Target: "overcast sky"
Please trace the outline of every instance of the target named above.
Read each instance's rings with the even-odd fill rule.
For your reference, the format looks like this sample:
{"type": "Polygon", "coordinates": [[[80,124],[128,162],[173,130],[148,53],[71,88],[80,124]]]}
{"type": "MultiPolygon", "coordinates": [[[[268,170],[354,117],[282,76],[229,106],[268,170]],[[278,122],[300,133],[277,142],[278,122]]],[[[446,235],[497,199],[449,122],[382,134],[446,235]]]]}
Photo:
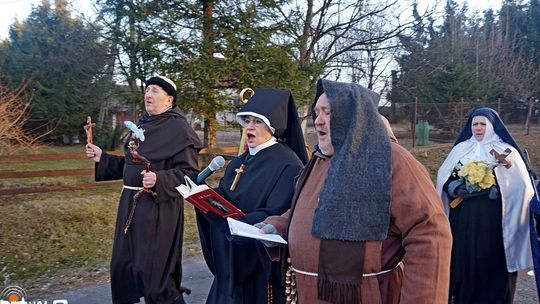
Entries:
{"type": "MultiPolygon", "coordinates": [[[[32,7],[40,4],[43,0],[0,0],[0,41],[8,37],[9,26],[13,24],[16,18],[21,21],[27,18],[31,11],[32,7]]],[[[94,16],[95,14],[92,8],[91,0],[68,0],[71,9],[76,15],[83,14],[87,16],[94,16]]]]}
{"type": "MultiPolygon", "coordinates": [[[[7,38],[9,27],[14,22],[16,18],[20,21],[26,19],[30,12],[33,5],[35,6],[40,4],[42,0],[0,0],[0,40],[7,38]]],[[[83,14],[92,17],[95,15],[92,8],[91,0],[69,0],[72,11],[76,14],[83,14]]],[[[469,0],[468,2],[471,10],[477,10],[481,12],[488,8],[499,9],[502,0],[469,0]]],[[[427,4],[432,6],[437,2],[444,4],[440,7],[444,7],[445,0],[422,0],[424,1],[417,1],[422,4],[427,4]]],[[[400,0],[404,2],[411,3],[413,2],[410,0],[400,0]]],[[[457,2],[461,3],[465,0],[458,0],[457,2]]]]}

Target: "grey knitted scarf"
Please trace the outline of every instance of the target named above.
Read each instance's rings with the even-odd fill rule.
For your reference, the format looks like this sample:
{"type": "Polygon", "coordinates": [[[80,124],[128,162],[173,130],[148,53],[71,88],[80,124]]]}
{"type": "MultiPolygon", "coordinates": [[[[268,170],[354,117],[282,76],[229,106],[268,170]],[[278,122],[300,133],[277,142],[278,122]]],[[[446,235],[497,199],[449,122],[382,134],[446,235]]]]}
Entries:
{"type": "Polygon", "coordinates": [[[336,82],[322,79],[317,83],[317,93],[315,101],[325,92],[329,100],[331,110],[330,133],[334,150],[327,176],[319,198],[319,203],[314,213],[312,234],[323,239],[329,239],[347,241],[374,241],[386,239],[389,228],[390,218],[391,178],[391,144],[384,125],[378,114],[377,107],[379,96],[372,91],[356,84],[336,82]]]}

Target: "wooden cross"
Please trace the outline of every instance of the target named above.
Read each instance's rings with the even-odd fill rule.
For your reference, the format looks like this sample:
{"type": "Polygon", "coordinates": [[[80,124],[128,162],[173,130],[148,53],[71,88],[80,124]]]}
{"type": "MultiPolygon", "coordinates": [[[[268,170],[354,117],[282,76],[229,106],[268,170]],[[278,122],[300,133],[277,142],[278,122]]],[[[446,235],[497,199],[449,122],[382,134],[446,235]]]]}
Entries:
{"type": "Polygon", "coordinates": [[[509,169],[512,165],[508,160],[507,162],[506,157],[512,152],[508,147],[504,152],[500,154],[496,151],[493,148],[490,152],[490,154],[492,154],[498,162],[500,164],[509,169]]]}
{"type": "Polygon", "coordinates": [[[461,197],[457,197],[450,202],[450,207],[453,208],[457,207],[463,200],[461,197]]]}
{"type": "Polygon", "coordinates": [[[97,124],[93,123],[92,124],[91,118],[89,115],[87,118],[87,123],[84,127],[84,129],[86,133],[87,144],[92,144],[93,142],[93,135],[92,128],[97,124]]]}
{"type": "Polygon", "coordinates": [[[237,169],[235,169],[236,175],[230,188],[230,191],[234,191],[236,187],[241,175],[244,171],[244,164],[240,164],[242,165],[237,169]]]}

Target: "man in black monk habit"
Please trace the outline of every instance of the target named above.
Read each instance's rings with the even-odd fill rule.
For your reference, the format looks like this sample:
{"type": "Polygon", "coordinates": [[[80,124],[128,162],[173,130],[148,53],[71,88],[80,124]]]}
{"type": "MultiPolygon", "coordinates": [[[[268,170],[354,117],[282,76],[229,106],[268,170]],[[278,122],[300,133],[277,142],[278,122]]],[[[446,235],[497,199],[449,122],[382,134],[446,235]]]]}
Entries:
{"type": "MultiPolygon", "coordinates": [[[[292,95],[289,90],[271,89],[257,89],[252,97],[237,114],[237,120],[246,130],[247,151],[230,162],[216,190],[225,198],[243,211],[246,215],[237,219],[250,224],[259,223],[268,216],[280,214],[289,208],[294,188],[294,179],[307,161],[306,149],[292,95]]],[[[228,232],[227,221],[197,212],[200,238],[205,260],[214,277],[213,283],[206,303],[219,304],[248,304],[285,303],[284,292],[281,281],[278,263],[271,262],[262,244],[256,240],[239,237],[232,237],[228,232]]]]}
{"type": "Polygon", "coordinates": [[[124,146],[124,157],[107,154],[93,144],[86,144],[86,155],[95,162],[95,181],[122,179],[124,184],[119,204],[111,263],[111,286],[113,304],[139,303],[141,297],[149,304],[185,303],[181,294],[187,290],[180,286],[182,274],[183,201],[175,187],[184,182],[184,175],[191,175],[196,173],[198,169],[197,159],[201,144],[199,139],[176,104],[176,85],[168,78],[161,76],[153,76],[146,81],[145,104],[146,114],[138,121],[138,127],[144,131],[144,141],[140,140],[135,146],[129,146],[129,142],[134,142],[135,134],[131,133],[124,146]],[[136,156],[141,156],[150,163],[150,170],[146,170],[146,163],[136,156]]]}

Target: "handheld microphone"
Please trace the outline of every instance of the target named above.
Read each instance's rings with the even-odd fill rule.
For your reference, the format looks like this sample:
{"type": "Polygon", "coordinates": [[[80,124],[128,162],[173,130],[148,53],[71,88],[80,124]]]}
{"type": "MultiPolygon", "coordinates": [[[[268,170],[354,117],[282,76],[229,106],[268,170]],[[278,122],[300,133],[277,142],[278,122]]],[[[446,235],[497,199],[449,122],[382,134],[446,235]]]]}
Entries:
{"type": "Polygon", "coordinates": [[[201,183],[213,173],[224,166],[225,162],[224,158],[221,156],[216,156],[205,169],[204,169],[198,174],[196,179],[196,183],[199,184],[201,183]]]}

